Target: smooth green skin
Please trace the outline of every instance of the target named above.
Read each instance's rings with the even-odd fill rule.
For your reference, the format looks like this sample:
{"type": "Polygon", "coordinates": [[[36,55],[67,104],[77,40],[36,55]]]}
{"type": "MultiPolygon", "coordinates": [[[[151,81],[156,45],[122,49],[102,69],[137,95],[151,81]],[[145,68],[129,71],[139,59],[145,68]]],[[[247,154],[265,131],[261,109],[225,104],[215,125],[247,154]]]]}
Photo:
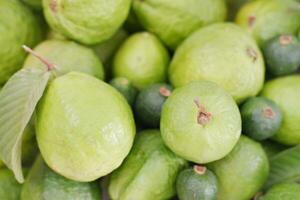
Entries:
{"type": "Polygon", "coordinates": [[[72,1],[66,0],[43,0],[43,8],[46,19],[51,28],[61,33],[69,38],[88,45],[99,43],[105,41],[115,34],[127,17],[131,3],[131,0],[83,0],[72,1]]]}
{"type": "Polygon", "coordinates": [[[128,79],[120,77],[116,78],[115,78],[110,81],[110,85],[112,86],[120,92],[126,99],[130,106],[131,104],[131,107],[134,103],[138,92],[137,90],[131,83],[128,79]]]}
{"type": "Polygon", "coordinates": [[[186,169],[182,171],[181,171],[177,177],[176,186],[177,193],[179,200],[217,200],[218,185],[218,181],[216,177],[210,170],[206,170],[205,174],[201,174],[201,175],[194,171],[194,169],[186,169]]]}
{"type": "Polygon", "coordinates": [[[124,42],[116,53],[113,62],[113,77],[124,77],[131,81],[133,85],[139,89],[142,89],[154,83],[164,82],[166,79],[167,68],[169,64],[169,55],[167,50],[158,39],[155,35],[147,32],[140,32],[132,35],[124,42]]]}
{"type": "Polygon", "coordinates": [[[168,97],[160,93],[160,90],[162,87],[165,88],[171,92],[173,87],[169,85],[164,83],[158,83],[150,86],[142,90],[138,95],[135,104],[134,110],[138,120],[140,120],[144,126],[151,128],[159,128],[161,115],[161,111],[164,103],[168,97]]]}
{"type": "Polygon", "coordinates": [[[263,197],[258,200],[300,200],[300,184],[294,183],[282,183],[274,186],[270,189],[267,192],[263,197]]]}
{"type": "Polygon", "coordinates": [[[2,85],[8,80],[11,75],[21,68],[26,55],[26,52],[22,49],[22,45],[25,44],[28,46],[35,46],[42,38],[42,31],[39,25],[38,21],[28,7],[25,6],[21,1],[17,0],[0,0],[0,43],[1,47],[0,52],[0,85],[2,85]]]}
{"type": "Polygon", "coordinates": [[[175,195],[175,185],[176,177],[179,172],[187,163],[182,159],[178,157],[165,147],[161,138],[159,130],[147,130],[138,134],[133,148],[128,156],[122,166],[112,173],[108,189],[109,190],[109,194],[112,200],[164,200],[169,199],[175,195]]]}
{"type": "MultiPolygon", "coordinates": [[[[82,72],[96,77],[100,79],[104,79],[104,71],[103,66],[101,62],[94,51],[91,49],[82,45],[76,43],[72,41],[52,39],[53,40],[47,40],[39,44],[34,50],[37,53],[50,62],[56,65],[55,74],[59,76],[66,74],[69,72],[74,71],[82,72]]],[[[38,59],[34,55],[29,55],[25,61],[23,66],[24,68],[33,67],[45,69],[45,65],[38,59]]]]}
{"type": "Polygon", "coordinates": [[[267,179],[269,171],[269,165],[267,156],[262,147],[259,143],[245,136],[241,136],[240,140],[231,152],[224,158],[215,162],[211,163],[208,167],[214,172],[218,179],[219,185],[218,200],[248,200],[256,194],[260,189],[263,185],[267,179]]]}
{"type": "Polygon", "coordinates": [[[67,179],[61,176],[49,169],[42,159],[40,155],[35,162],[29,173],[27,177],[21,193],[21,200],[101,200],[100,188],[97,182],[78,182],[67,179]]]}
{"type": "Polygon", "coordinates": [[[242,132],[252,138],[259,141],[264,140],[273,136],[277,133],[280,128],[282,121],[282,113],[280,109],[276,104],[276,103],[264,97],[252,97],[245,102],[241,108],[242,124],[242,132]],[[272,112],[272,116],[267,116],[268,113],[265,113],[268,108],[272,112]]]}
{"type": "Polygon", "coordinates": [[[300,15],[298,2],[294,0],[256,0],[248,3],[241,8],[236,17],[236,23],[242,27],[250,33],[256,40],[259,46],[263,46],[266,41],[278,35],[283,34],[297,34],[299,30],[300,26],[300,15]],[[252,17],[256,18],[250,23],[252,17]]]}
{"type": "Polygon", "coordinates": [[[265,72],[264,63],[261,53],[253,39],[241,28],[231,23],[219,23],[205,27],[193,33],[182,43],[176,51],[169,68],[169,77],[170,81],[175,87],[179,87],[185,85],[190,82],[198,80],[206,80],[214,82],[226,89],[234,98],[239,103],[249,97],[254,96],[260,91],[263,85],[265,72]],[[248,53],[251,49],[252,54],[248,53]]]}
{"type": "Polygon", "coordinates": [[[191,33],[199,28],[207,25],[212,23],[224,21],[226,17],[226,5],[224,0],[184,0],[186,1],[178,0],[133,0],[133,10],[137,17],[139,21],[145,29],[156,34],[168,47],[174,49],[191,33]]]}
{"type": "Polygon", "coordinates": [[[42,0],[21,0],[31,7],[36,10],[42,10],[42,0]]]}
{"type": "Polygon", "coordinates": [[[48,166],[57,173],[70,179],[83,182],[92,181],[109,173],[115,169],[120,165],[131,149],[135,133],[135,126],[133,116],[130,107],[123,96],[112,87],[100,80],[88,75],[77,72],[71,72],[52,81],[38,106],[36,128],[37,140],[40,151],[48,166]]]}
{"type": "Polygon", "coordinates": [[[300,144],[300,100],[299,102],[300,96],[300,75],[292,75],[272,80],[266,83],[261,94],[261,95],[266,97],[272,100],[279,106],[283,113],[283,117],[282,126],[273,138],[277,142],[288,145],[293,145],[300,144]]]}
{"type": "Polygon", "coordinates": [[[241,133],[241,117],[237,106],[232,97],[223,89],[214,83],[205,81],[198,81],[189,84],[186,86],[175,89],[170,97],[165,102],[162,110],[160,127],[161,129],[162,137],[166,145],[175,153],[185,159],[197,163],[208,163],[220,159],[228,154],[233,148],[237,142],[241,133]],[[200,105],[204,107],[206,111],[211,114],[211,119],[207,124],[203,125],[198,123],[197,120],[199,113],[199,109],[194,100],[198,98],[200,105]]]}
{"type": "Polygon", "coordinates": [[[299,40],[296,36],[290,35],[284,35],[280,36],[277,36],[269,41],[268,40],[264,46],[263,51],[265,58],[267,66],[267,70],[273,75],[277,76],[290,74],[294,72],[299,68],[300,64],[300,44],[299,40]],[[291,37],[292,39],[291,43],[289,44],[281,44],[280,39],[284,36],[291,37]]]}
{"type": "Polygon", "coordinates": [[[0,199],[3,200],[19,200],[20,198],[21,189],[22,185],[17,182],[13,174],[9,169],[3,168],[1,169],[0,170],[0,199]]]}

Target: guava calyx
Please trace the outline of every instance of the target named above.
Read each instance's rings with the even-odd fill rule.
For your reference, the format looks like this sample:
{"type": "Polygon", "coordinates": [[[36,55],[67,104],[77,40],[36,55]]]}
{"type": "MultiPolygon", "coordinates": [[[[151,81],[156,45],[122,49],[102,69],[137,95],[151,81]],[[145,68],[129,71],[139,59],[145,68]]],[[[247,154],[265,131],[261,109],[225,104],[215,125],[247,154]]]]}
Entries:
{"type": "Polygon", "coordinates": [[[257,192],[253,198],[253,200],[258,200],[263,196],[263,192],[259,191],[261,192],[257,192]]]}
{"type": "Polygon", "coordinates": [[[257,53],[253,48],[249,47],[248,49],[247,47],[246,53],[247,51],[247,55],[251,58],[254,63],[255,63],[258,57],[257,53]]]}
{"type": "Polygon", "coordinates": [[[193,168],[193,169],[196,173],[200,175],[204,175],[206,173],[207,169],[205,166],[197,165],[196,164],[193,168]]]}
{"type": "Polygon", "coordinates": [[[198,114],[197,119],[198,124],[202,125],[206,125],[211,119],[212,116],[211,113],[207,112],[205,107],[204,106],[200,104],[199,98],[195,98],[194,101],[194,102],[198,108],[199,110],[198,114]]]}
{"type": "Polygon", "coordinates": [[[271,119],[275,117],[276,115],[276,114],[271,107],[268,107],[262,110],[262,115],[266,118],[270,118],[271,119]]]}
{"type": "Polygon", "coordinates": [[[51,0],[49,3],[50,8],[53,13],[57,13],[57,0],[51,0]]]}
{"type": "Polygon", "coordinates": [[[171,91],[167,88],[163,86],[161,88],[160,86],[159,92],[162,96],[167,97],[169,97],[171,95],[171,91]]]}
{"type": "Polygon", "coordinates": [[[289,35],[284,35],[280,36],[279,40],[281,45],[283,46],[291,44],[291,43],[293,40],[293,38],[289,35]]]}
{"type": "Polygon", "coordinates": [[[256,17],[254,16],[249,16],[248,19],[248,25],[249,27],[253,27],[256,21],[256,17]]]}

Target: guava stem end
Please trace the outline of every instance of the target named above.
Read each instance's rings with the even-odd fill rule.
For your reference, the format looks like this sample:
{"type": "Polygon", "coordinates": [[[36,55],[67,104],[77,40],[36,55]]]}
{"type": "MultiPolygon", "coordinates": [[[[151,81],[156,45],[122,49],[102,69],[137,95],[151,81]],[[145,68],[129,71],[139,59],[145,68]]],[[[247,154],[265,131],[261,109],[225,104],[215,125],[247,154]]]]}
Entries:
{"type": "Polygon", "coordinates": [[[199,109],[197,119],[198,124],[203,125],[205,125],[211,120],[212,114],[206,111],[206,108],[202,105],[200,103],[199,98],[195,98],[194,101],[194,102],[198,108],[199,109]]]}
{"type": "Polygon", "coordinates": [[[196,173],[200,175],[204,175],[206,173],[207,169],[205,166],[195,165],[193,168],[196,173]]]}
{"type": "Polygon", "coordinates": [[[161,95],[165,97],[169,97],[171,95],[171,91],[167,88],[163,86],[161,87],[160,87],[159,91],[161,95]]]}

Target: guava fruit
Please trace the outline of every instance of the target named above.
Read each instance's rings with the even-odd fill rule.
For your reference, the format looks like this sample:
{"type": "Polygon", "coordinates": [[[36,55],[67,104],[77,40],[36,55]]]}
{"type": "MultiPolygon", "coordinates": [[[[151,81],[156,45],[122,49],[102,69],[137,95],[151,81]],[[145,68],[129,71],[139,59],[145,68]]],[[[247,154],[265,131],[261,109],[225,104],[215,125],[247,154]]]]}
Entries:
{"type": "Polygon", "coordinates": [[[156,36],[150,33],[146,32],[140,32],[132,35],[124,42],[116,53],[113,62],[113,77],[124,77],[131,81],[133,85],[139,89],[142,89],[154,83],[164,82],[166,79],[167,68],[169,63],[169,55],[167,50],[162,44],[156,36]]]}
{"type": "Polygon", "coordinates": [[[232,97],[223,89],[214,83],[206,81],[197,81],[173,90],[172,94],[165,102],[162,110],[160,127],[163,140],[168,147],[175,153],[185,159],[197,163],[208,163],[220,159],[228,154],[233,148],[237,142],[241,133],[241,117],[237,106],[232,97]]]}
{"type": "Polygon", "coordinates": [[[206,80],[215,82],[221,86],[231,94],[238,103],[239,103],[249,97],[254,96],[259,92],[263,85],[265,72],[264,63],[261,52],[253,39],[242,28],[230,23],[219,23],[205,27],[191,34],[177,49],[169,67],[169,77],[170,81],[175,87],[179,87],[185,85],[190,82],[198,80],[206,80]]]}
{"type": "MultiPolygon", "coordinates": [[[[104,79],[104,71],[103,66],[101,62],[95,53],[92,49],[82,45],[76,43],[72,41],[64,40],[53,39],[51,40],[47,40],[39,44],[34,50],[37,53],[42,56],[50,62],[56,66],[55,73],[58,77],[72,71],[76,71],[85,73],[96,77],[100,79],[104,79]]],[[[43,63],[33,55],[30,54],[26,59],[23,66],[24,68],[31,67],[38,67],[44,69],[45,67],[43,63]]]]}
{"type": "Polygon", "coordinates": [[[281,109],[283,113],[283,119],[281,127],[275,135],[273,139],[280,143],[288,145],[293,145],[300,144],[300,100],[299,102],[300,96],[300,75],[290,75],[292,76],[287,76],[280,78],[275,79],[270,81],[266,83],[262,91],[262,95],[274,101],[281,109]]]}
{"type": "Polygon", "coordinates": [[[51,170],[44,162],[40,155],[35,162],[28,175],[22,189],[21,194],[21,200],[101,200],[100,189],[98,182],[78,182],[67,179],[59,175],[51,170]]]}
{"type": "Polygon", "coordinates": [[[275,185],[270,189],[267,192],[264,196],[259,199],[260,200],[299,200],[300,198],[300,184],[294,183],[281,183],[276,185],[275,185]]]}
{"type": "Polygon", "coordinates": [[[102,42],[110,38],[120,27],[125,20],[128,14],[131,3],[131,0],[88,0],[90,1],[82,0],[73,1],[65,0],[43,0],[43,8],[46,19],[51,28],[69,38],[85,44],[94,44],[102,42]]]}
{"type": "Polygon", "coordinates": [[[131,107],[134,103],[138,92],[137,90],[131,83],[128,79],[121,77],[117,77],[119,78],[115,78],[110,81],[110,85],[117,89],[126,99],[130,106],[131,104],[131,107]]]}
{"type": "Polygon", "coordinates": [[[199,166],[196,165],[192,168],[186,169],[180,172],[177,178],[176,183],[176,187],[177,193],[179,200],[216,200],[217,198],[218,185],[218,181],[215,175],[209,170],[205,168],[207,167],[199,166]]]}
{"type": "Polygon", "coordinates": [[[8,80],[11,75],[21,68],[26,55],[25,51],[22,49],[22,45],[25,44],[29,46],[33,46],[37,44],[42,38],[42,31],[38,21],[35,17],[31,10],[20,1],[18,0],[2,0],[0,3],[0,43],[1,47],[0,52],[0,85],[2,85],[8,80]]]}
{"type": "Polygon", "coordinates": [[[146,130],[138,134],[132,150],[120,168],[113,172],[110,179],[108,190],[109,190],[109,194],[112,200],[162,200],[169,199],[175,195],[175,185],[176,177],[179,172],[187,163],[181,158],[177,156],[164,146],[164,144],[161,138],[159,130],[146,130]]]}
{"type": "Polygon", "coordinates": [[[266,141],[262,141],[261,144],[265,151],[269,159],[270,158],[271,158],[276,155],[282,151],[283,151],[289,147],[286,146],[271,140],[264,140],[266,141]]]}
{"type": "Polygon", "coordinates": [[[252,1],[253,0],[226,0],[228,11],[228,19],[232,21],[233,20],[234,20],[237,13],[242,6],[248,2],[252,1]]]}
{"type": "Polygon", "coordinates": [[[237,144],[231,152],[226,157],[222,159],[209,164],[208,167],[210,169],[214,172],[217,177],[219,185],[218,196],[218,200],[248,200],[255,195],[258,191],[263,185],[267,179],[269,171],[269,165],[267,156],[262,147],[259,143],[245,136],[241,136],[237,144]]]}
{"type": "Polygon", "coordinates": [[[256,40],[258,42],[259,46],[263,46],[266,41],[278,35],[283,34],[297,34],[299,30],[300,26],[300,20],[299,3],[295,0],[256,0],[248,3],[241,8],[236,17],[236,23],[252,34],[252,35],[256,40]]]}
{"type": "Polygon", "coordinates": [[[36,10],[42,10],[42,0],[21,0],[31,7],[36,10]]]}
{"type": "Polygon", "coordinates": [[[156,34],[166,45],[173,49],[174,49],[191,33],[197,29],[206,25],[216,22],[224,21],[226,17],[226,5],[224,0],[184,0],[186,1],[178,0],[133,0],[133,10],[136,15],[138,20],[142,25],[145,29],[156,34]]]}
{"type": "Polygon", "coordinates": [[[135,128],[133,116],[130,107],[123,96],[119,92],[109,85],[100,80],[88,75],[77,72],[71,72],[53,80],[49,85],[37,108],[36,133],[38,145],[42,155],[45,161],[50,168],[59,174],[72,180],[85,182],[94,180],[109,173],[118,167],[122,162],[131,148],[135,134],[135,128]]]}
{"type": "Polygon", "coordinates": [[[0,199],[3,200],[19,200],[20,198],[20,196],[22,185],[19,183],[17,181],[14,177],[13,173],[8,169],[4,168],[1,168],[0,171],[0,199]]]}

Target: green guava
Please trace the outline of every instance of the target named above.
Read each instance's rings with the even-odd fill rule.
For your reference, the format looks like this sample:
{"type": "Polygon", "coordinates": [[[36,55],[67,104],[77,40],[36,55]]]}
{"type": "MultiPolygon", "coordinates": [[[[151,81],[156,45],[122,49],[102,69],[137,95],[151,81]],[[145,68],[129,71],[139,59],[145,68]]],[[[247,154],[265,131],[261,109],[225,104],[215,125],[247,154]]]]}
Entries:
{"type": "MultiPolygon", "coordinates": [[[[33,50],[47,60],[51,63],[56,65],[55,74],[59,76],[67,73],[72,71],[76,71],[85,73],[96,77],[100,79],[104,79],[104,70],[101,62],[93,50],[89,48],[71,41],[63,40],[56,40],[47,40],[39,44],[39,45],[33,50]]],[[[24,68],[31,67],[39,67],[44,69],[45,65],[38,59],[33,55],[29,55],[24,63],[24,68]]]]}
{"type": "Polygon", "coordinates": [[[219,23],[205,27],[195,32],[186,39],[179,47],[176,51],[170,66],[169,69],[169,78],[172,84],[176,87],[182,86],[190,82],[198,80],[206,80],[215,82],[221,86],[231,94],[238,103],[239,103],[249,97],[254,96],[259,92],[263,85],[265,72],[263,57],[258,47],[253,39],[242,28],[230,23],[219,23]]]}
{"type": "Polygon", "coordinates": [[[218,200],[248,200],[256,194],[260,189],[263,185],[267,179],[269,171],[269,164],[267,156],[262,147],[259,143],[245,136],[241,136],[241,137],[237,144],[231,152],[226,157],[222,159],[209,164],[208,167],[210,169],[214,172],[217,177],[219,185],[218,196],[218,200]]]}
{"type": "Polygon", "coordinates": [[[1,169],[0,170],[0,199],[3,200],[19,200],[22,186],[21,184],[17,182],[13,174],[9,169],[3,168],[1,169]]]}
{"type": "Polygon", "coordinates": [[[184,0],[186,1],[178,0],[133,0],[133,10],[142,26],[149,31],[154,33],[168,46],[174,49],[191,33],[197,29],[206,25],[216,22],[224,21],[226,17],[226,5],[224,0],[184,0]]]}
{"type": "Polygon", "coordinates": [[[11,75],[21,68],[26,55],[25,51],[22,49],[22,45],[25,44],[29,46],[33,46],[37,44],[42,38],[42,31],[38,21],[28,7],[24,5],[21,1],[17,0],[2,0],[0,3],[0,42],[1,46],[0,51],[0,85],[2,85],[8,80],[11,75]]]}
{"type": "Polygon", "coordinates": [[[237,13],[242,6],[248,2],[253,1],[251,0],[226,0],[228,11],[228,18],[230,21],[234,20],[237,13]]]}
{"type": "Polygon", "coordinates": [[[248,31],[256,40],[260,46],[263,46],[266,41],[278,35],[283,34],[297,34],[299,30],[300,26],[300,15],[299,8],[300,4],[295,0],[255,0],[257,1],[252,1],[243,6],[238,13],[235,21],[239,25],[248,31]]]}
{"type": "Polygon", "coordinates": [[[275,185],[270,189],[267,192],[264,196],[259,199],[260,200],[299,200],[300,198],[300,184],[296,183],[281,183],[276,185],[275,185]]]}
{"type": "Polygon", "coordinates": [[[175,195],[175,183],[177,175],[182,168],[186,166],[186,161],[176,155],[166,148],[161,138],[159,130],[147,130],[138,134],[133,147],[129,155],[121,166],[121,167],[112,173],[108,189],[111,200],[164,200],[169,199],[175,195]]]}
{"type": "Polygon", "coordinates": [[[135,126],[132,112],[126,100],[119,92],[109,85],[100,80],[88,75],[77,72],[71,72],[53,80],[48,87],[37,109],[36,135],[39,148],[43,157],[50,168],[59,174],[72,180],[85,182],[94,180],[109,173],[118,167],[130,151],[135,134],[135,126]]]}
{"type": "Polygon", "coordinates": [[[169,55],[167,50],[162,44],[156,36],[150,33],[146,32],[140,32],[132,35],[124,42],[116,53],[113,62],[113,77],[124,77],[131,81],[133,85],[139,89],[142,89],[154,83],[164,82],[166,80],[167,68],[169,64],[169,55]]]}
{"type": "Polygon", "coordinates": [[[35,162],[28,175],[22,189],[21,194],[21,200],[101,200],[100,188],[97,182],[78,182],[67,179],[61,176],[49,169],[40,156],[39,156],[35,162]]]}
{"type": "Polygon", "coordinates": [[[31,7],[36,10],[42,10],[42,0],[21,0],[31,7]]]}
{"type": "Polygon", "coordinates": [[[173,90],[172,94],[165,102],[162,110],[160,127],[161,129],[162,137],[166,145],[175,153],[185,159],[197,163],[208,163],[220,159],[228,154],[233,148],[237,142],[241,133],[241,117],[237,106],[232,97],[223,89],[214,83],[206,81],[197,81],[173,90]]]}
{"type": "Polygon", "coordinates": [[[290,75],[292,76],[287,76],[280,78],[275,79],[268,82],[265,85],[262,92],[262,96],[264,96],[274,101],[281,108],[283,115],[283,119],[281,127],[275,135],[273,139],[283,144],[289,145],[293,145],[300,144],[300,100],[299,102],[300,96],[300,75],[290,75]]]}
{"type": "Polygon", "coordinates": [[[48,23],[51,27],[53,29],[61,33],[69,38],[85,44],[94,44],[102,42],[110,38],[120,27],[125,20],[129,12],[131,0],[78,0],[74,1],[64,0],[43,0],[43,4],[44,14],[48,23]]]}

